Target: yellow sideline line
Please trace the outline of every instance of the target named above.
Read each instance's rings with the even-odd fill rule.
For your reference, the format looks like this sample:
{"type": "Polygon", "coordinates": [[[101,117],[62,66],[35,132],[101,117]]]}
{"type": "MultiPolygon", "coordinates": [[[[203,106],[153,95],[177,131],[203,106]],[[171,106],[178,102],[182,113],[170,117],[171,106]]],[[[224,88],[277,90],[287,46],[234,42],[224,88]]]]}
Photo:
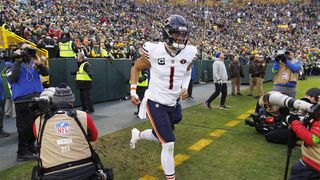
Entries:
{"type": "Polygon", "coordinates": [[[232,120],[230,121],[226,124],[224,125],[228,127],[233,127],[239,124],[241,122],[236,120],[232,120]]]}
{"type": "Polygon", "coordinates": [[[197,152],[199,151],[213,142],[213,140],[209,139],[201,139],[194,144],[188,147],[187,149],[194,151],[198,151],[197,152]]]}
{"type": "Polygon", "coordinates": [[[250,114],[254,113],[255,109],[250,109],[248,110],[244,113],[238,116],[237,119],[244,120],[249,116],[250,116],[250,114]]]}
{"type": "Polygon", "coordinates": [[[210,136],[217,137],[217,138],[220,137],[225,133],[226,133],[226,130],[216,130],[209,134],[210,136]]]}
{"type": "Polygon", "coordinates": [[[238,116],[237,115],[237,119],[241,120],[245,120],[250,114],[246,113],[244,114],[242,114],[238,116]]]}
{"type": "Polygon", "coordinates": [[[249,110],[244,113],[250,114],[255,112],[255,109],[249,109],[249,110]]]}
{"type": "MultiPolygon", "coordinates": [[[[185,161],[189,159],[190,157],[190,155],[182,154],[178,154],[174,157],[175,167],[176,167],[183,163],[185,161]]],[[[162,166],[160,165],[158,168],[162,170],[162,166]]]]}
{"type": "Polygon", "coordinates": [[[159,179],[153,176],[146,175],[142,177],[137,180],[157,180],[159,179]]]}

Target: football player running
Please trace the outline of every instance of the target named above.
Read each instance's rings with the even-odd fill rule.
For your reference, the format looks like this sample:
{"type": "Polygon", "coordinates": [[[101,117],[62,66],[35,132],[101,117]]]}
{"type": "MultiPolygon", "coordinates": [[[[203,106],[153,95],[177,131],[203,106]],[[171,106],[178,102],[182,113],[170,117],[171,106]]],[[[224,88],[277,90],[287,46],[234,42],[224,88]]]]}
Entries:
{"type": "Polygon", "coordinates": [[[137,128],[132,129],[132,136],[130,142],[130,147],[134,148],[138,140],[143,139],[160,142],[162,146],[161,157],[161,164],[165,173],[167,180],[175,180],[174,159],[174,147],[175,137],[173,132],[175,124],[182,120],[181,107],[178,99],[186,99],[188,95],[187,91],[189,82],[191,77],[191,62],[196,58],[197,50],[195,46],[187,44],[189,36],[188,24],[184,17],[177,15],[172,15],[164,21],[162,32],[164,42],[146,42],[140,50],[141,56],[136,62],[131,71],[131,84],[130,88],[131,98],[131,102],[136,105],[141,103],[140,107],[139,116],[141,119],[146,118],[147,113],[153,129],[147,129],[140,132],[137,128]],[[144,99],[140,100],[136,93],[136,89],[139,71],[150,67],[150,77],[149,88],[146,90],[144,99]]]}

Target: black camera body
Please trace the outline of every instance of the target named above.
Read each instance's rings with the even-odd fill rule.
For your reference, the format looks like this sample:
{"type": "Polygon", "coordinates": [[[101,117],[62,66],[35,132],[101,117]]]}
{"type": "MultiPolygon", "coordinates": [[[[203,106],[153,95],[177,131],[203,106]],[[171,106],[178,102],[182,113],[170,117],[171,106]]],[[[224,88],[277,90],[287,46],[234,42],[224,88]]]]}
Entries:
{"type": "Polygon", "coordinates": [[[275,61],[280,62],[281,62],[285,63],[288,58],[289,60],[288,56],[289,52],[283,50],[279,50],[277,51],[276,52],[275,61]]]}
{"type": "Polygon", "coordinates": [[[32,112],[34,117],[36,117],[44,115],[51,115],[52,113],[53,106],[52,103],[51,103],[45,99],[41,98],[33,98],[31,102],[30,100],[29,107],[32,112]]]}
{"type": "Polygon", "coordinates": [[[11,48],[7,48],[5,49],[0,49],[0,60],[9,61],[14,60],[15,58],[14,51],[18,49],[11,48]]]}
{"type": "Polygon", "coordinates": [[[37,49],[29,47],[22,49],[20,49],[20,55],[18,55],[14,53],[17,49],[16,48],[12,48],[0,49],[0,60],[9,61],[13,61],[21,58],[23,62],[26,62],[30,60],[30,58],[35,58],[36,56],[37,49]]]}
{"type": "Polygon", "coordinates": [[[279,128],[283,128],[283,126],[281,122],[276,120],[278,119],[274,117],[270,117],[262,116],[261,115],[257,113],[254,113],[244,120],[245,124],[255,128],[257,132],[264,135],[271,131],[279,128]]]}
{"type": "Polygon", "coordinates": [[[33,58],[37,56],[36,55],[37,49],[33,48],[28,48],[30,47],[23,49],[21,49],[21,55],[22,57],[26,56],[33,57],[33,58]]]}
{"type": "Polygon", "coordinates": [[[284,54],[279,54],[275,57],[275,61],[281,62],[285,63],[287,59],[287,56],[284,54]]]}

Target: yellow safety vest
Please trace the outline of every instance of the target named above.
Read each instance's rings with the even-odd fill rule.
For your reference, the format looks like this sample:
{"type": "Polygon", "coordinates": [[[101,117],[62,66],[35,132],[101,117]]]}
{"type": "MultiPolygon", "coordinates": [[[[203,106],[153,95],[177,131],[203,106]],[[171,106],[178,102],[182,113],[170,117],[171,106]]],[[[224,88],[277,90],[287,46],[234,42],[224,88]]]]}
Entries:
{"type": "Polygon", "coordinates": [[[73,57],[74,59],[75,55],[75,54],[72,48],[72,41],[70,41],[63,43],[61,42],[59,43],[60,57],[73,57]]]}
{"type": "Polygon", "coordinates": [[[109,54],[105,49],[101,49],[101,57],[107,57],[109,54]]]}
{"type": "MultiPolygon", "coordinates": [[[[144,87],[148,87],[148,78],[146,79],[142,82],[140,84],[138,81],[137,86],[144,87]]],[[[142,73],[141,72],[143,71],[140,71],[139,74],[139,78],[142,77],[142,73]]]]}
{"type": "Polygon", "coordinates": [[[92,80],[89,75],[88,75],[86,71],[84,71],[84,65],[89,62],[85,62],[81,64],[78,71],[77,72],[76,76],[76,80],[85,81],[92,81],[92,80]]]}

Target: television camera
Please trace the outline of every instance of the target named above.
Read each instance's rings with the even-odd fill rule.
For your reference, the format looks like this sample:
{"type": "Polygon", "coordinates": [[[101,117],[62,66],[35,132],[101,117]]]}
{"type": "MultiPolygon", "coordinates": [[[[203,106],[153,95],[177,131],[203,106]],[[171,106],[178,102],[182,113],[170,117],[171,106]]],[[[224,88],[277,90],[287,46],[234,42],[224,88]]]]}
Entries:
{"type": "Polygon", "coordinates": [[[55,92],[55,88],[53,87],[51,87],[46,89],[39,95],[41,96],[33,98],[29,105],[30,108],[34,115],[34,117],[37,117],[43,115],[51,115],[51,111],[54,105],[52,103],[52,98],[55,92]]]}
{"type": "Polygon", "coordinates": [[[37,49],[31,47],[27,47],[23,49],[20,48],[20,54],[18,54],[17,55],[16,50],[19,50],[15,48],[10,48],[0,49],[0,60],[8,61],[12,61],[21,58],[23,62],[25,62],[29,59],[31,58],[35,58],[36,57],[37,49]]]}

